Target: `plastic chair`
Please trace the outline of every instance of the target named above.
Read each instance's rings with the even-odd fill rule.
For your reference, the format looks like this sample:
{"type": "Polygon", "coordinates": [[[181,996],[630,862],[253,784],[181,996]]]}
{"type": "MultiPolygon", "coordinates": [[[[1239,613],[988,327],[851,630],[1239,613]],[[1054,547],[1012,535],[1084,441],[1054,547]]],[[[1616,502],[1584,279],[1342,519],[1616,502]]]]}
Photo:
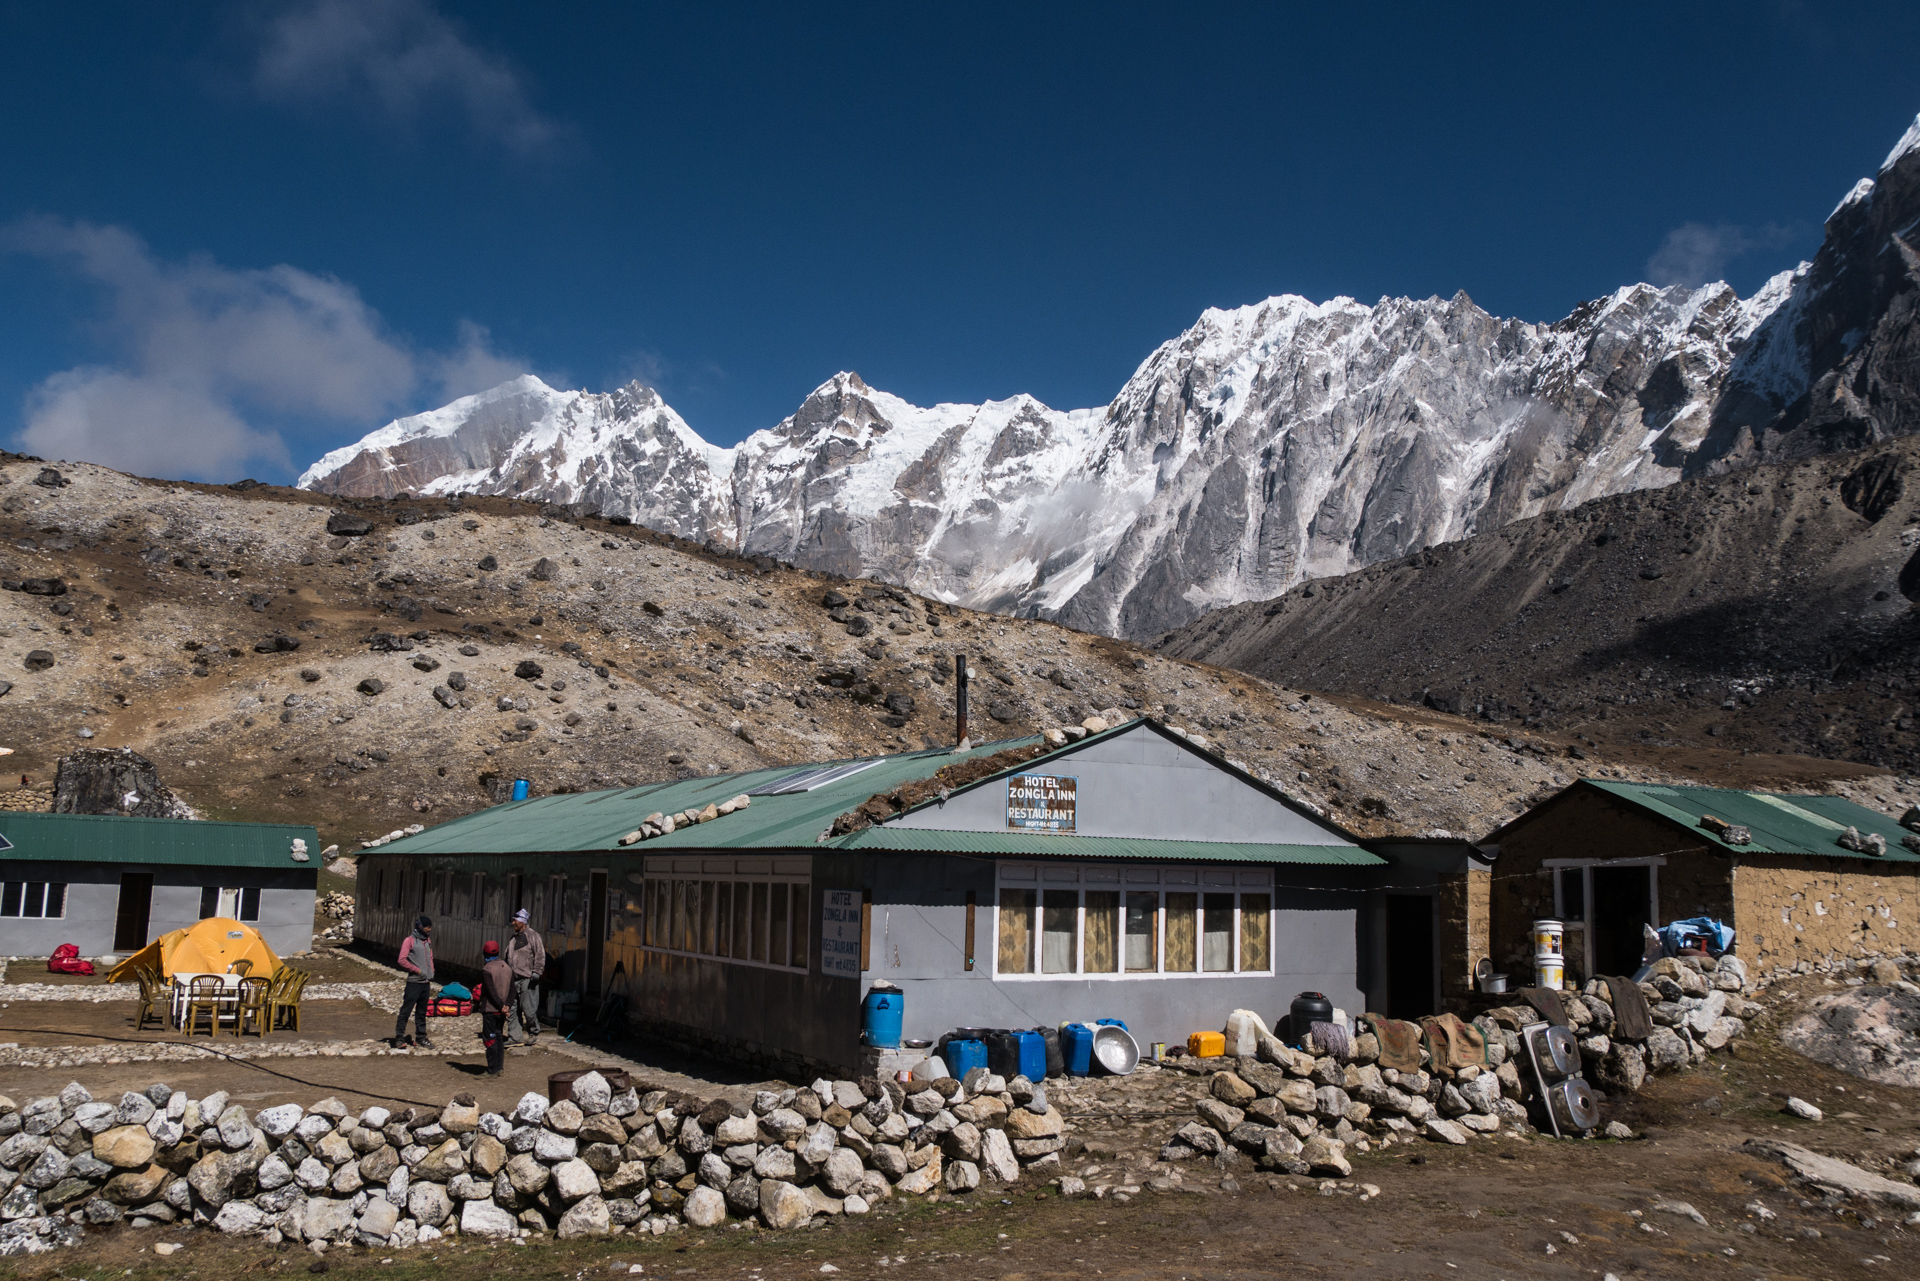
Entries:
{"type": "Polygon", "coordinates": [[[268,998],[272,984],[266,977],[243,977],[238,986],[238,1001],[235,1012],[234,1035],[238,1038],[244,1035],[251,1024],[255,1034],[263,1038],[267,1034],[271,1020],[268,998]]]}
{"type": "Polygon", "coordinates": [[[220,1012],[225,987],[217,975],[198,975],[190,981],[181,1024],[181,1031],[188,1036],[194,1035],[202,1012],[206,1015],[207,1033],[210,1037],[217,1034],[220,1012]]]}
{"type": "Polygon", "coordinates": [[[170,1025],[170,1000],[163,990],[159,972],[142,967],[134,969],[134,976],[139,986],[140,994],[136,1020],[136,1031],[143,1031],[147,1021],[152,1018],[165,1026],[170,1025]]]}
{"type": "Polygon", "coordinates": [[[287,1028],[296,1032],[300,1030],[300,1003],[304,989],[311,976],[308,972],[290,968],[286,972],[286,979],[271,998],[271,1013],[270,1026],[275,1029],[287,1028]]]}
{"type": "Polygon", "coordinates": [[[243,958],[232,962],[228,972],[240,975],[244,978],[250,975],[253,963],[250,959],[243,958]]]}

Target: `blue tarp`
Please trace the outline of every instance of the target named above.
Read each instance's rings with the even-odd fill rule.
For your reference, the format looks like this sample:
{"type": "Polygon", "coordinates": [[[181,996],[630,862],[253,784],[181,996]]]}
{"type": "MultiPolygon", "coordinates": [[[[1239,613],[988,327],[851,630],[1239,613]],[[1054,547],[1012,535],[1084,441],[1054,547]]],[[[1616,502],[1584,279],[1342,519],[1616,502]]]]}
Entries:
{"type": "Polygon", "coordinates": [[[1697,917],[1668,923],[1658,929],[1664,954],[1669,957],[1678,955],[1683,949],[1683,942],[1690,937],[1703,940],[1706,951],[1716,956],[1733,949],[1735,929],[1712,918],[1697,917]]]}

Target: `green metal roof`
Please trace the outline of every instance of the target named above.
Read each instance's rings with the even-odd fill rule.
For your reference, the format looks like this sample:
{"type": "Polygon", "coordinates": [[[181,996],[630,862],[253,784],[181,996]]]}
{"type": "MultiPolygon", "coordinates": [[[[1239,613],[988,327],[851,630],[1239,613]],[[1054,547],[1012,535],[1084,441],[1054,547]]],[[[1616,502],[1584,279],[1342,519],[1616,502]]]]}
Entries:
{"type": "Polygon", "coordinates": [[[20,860],[318,869],[319,861],[318,833],[312,826],[184,820],[127,816],[0,812],[0,833],[13,847],[0,858],[20,860]],[[304,839],[310,862],[300,864],[290,856],[294,839],[304,839]]]}
{"type": "MultiPolygon", "coordinates": [[[[674,813],[715,803],[821,767],[804,763],[742,773],[715,775],[608,791],[542,797],[490,807],[379,848],[378,852],[411,854],[484,854],[585,852],[619,848],[618,841],[652,812],[674,813]]],[[[683,828],[627,848],[651,854],[690,850],[815,848],[836,817],[872,796],[930,776],[949,765],[1042,741],[1032,737],[978,745],[966,757],[941,749],[854,760],[873,760],[871,767],[803,793],[753,796],[749,808],[710,822],[683,828]]]]}
{"type": "Polygon", "coordinates": [[[1763,853],[1869,859],[1876,862],[1920,864],[1920,855],[1904,847],[1902,838],[1914,835],[1894,818],[1838,797],[1629,783],[1587,778],[1581,782],[1655,813],[1686,828],[1703,841],[1735,854],[1763,853]],[[1886,838],[1885,856],[1849,851],[1835,841],[1850,826],[1864,835],[1875,832],[1886,838]],[[1749,829],[1752,838],[1749,844],[1732,845],[1699,824],[1705,814],[1749,829]]]}
{"type": "Polygon", "coordinates": [[[879,825],[850,834],[833,843],[836,848],[979,854],[1000,857],[1120,858],[1165,861],[1198,861],[1338,865],[1378,865],[1387,861],[1357,846],[1229,842],[1082,835],[1025,831],[971,831],[921,829],[879,825]]]}
{"type": "MultiPolygon", "coordinates": [[[[1060,856],[1323,864],[1369,865],[1385,861],[1353,844],[1302,845],[1160,840],[1025,832],[981,832],[900,828],[884,823],[823,842],[835,818],[874,796],[930,777],[947,766],[1043,742],[1038,736],[981,744],[964,756],[940,749],[845,761],[871,761],[866,768],[803,793],[753,796],[747,809],[623,848],[633,853],[658,854],[707,850],[846,849],[979,853],[1013,857],[1060,856]]],[[[743,773],[711,776],[592,793],[556,795],[497,805],[371,850],[367,854],[444,855],[594,852],[620,848],[618,838],[636,829],[648,814],[699,808],[824,768],[821,763],[805,763],[743,773]]],[[[1056,749],[1069,754],[1105,737],[1143,728],[1136,720],[1056,749]]],[[[1049,753],[965,785],[982,786],[1006,774],[1034,770],[1057,753],[1049,753]]],[[[1254,785],[1285,799],[1284,795],[1252,779],[1254,785]]],[[[1239,773],[1221,759],[1220,769],[1239,773]]]]}

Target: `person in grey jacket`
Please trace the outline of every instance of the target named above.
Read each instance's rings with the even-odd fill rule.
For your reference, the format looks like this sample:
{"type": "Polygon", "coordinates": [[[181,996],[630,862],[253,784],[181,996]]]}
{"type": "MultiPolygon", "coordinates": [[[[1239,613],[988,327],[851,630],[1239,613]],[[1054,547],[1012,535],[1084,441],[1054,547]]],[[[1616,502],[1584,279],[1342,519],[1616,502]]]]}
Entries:
{"type": "Polygon", "coordinates": [[[397,959],[398,966],[406,975],[393,1041],[395,1048],[404,1046],[431,1049],[436,1048],[427,1035],[426,1021],[434,970],[434,961],[431,940],[433,925],[430,918],[423,914],[416,918],[413,931],[402,944],[397,959]],[[415,1021],[417,1036],[407,1039],[405,1032],[410,1013],[415,1021]]]}
{"type": "Polygon", "coordinates": [[[507,1030],[509,1038],[517,1044],[533,1044],[541,1031],[537,1010],[538,988],[547,963],[544,941],[539,932],[530,928],[530,912],[524,908],[517,911],[512,921],[512,932],[506,947],[508,965],[512,978],[512,990],[508,1008],[507,1030]]]}

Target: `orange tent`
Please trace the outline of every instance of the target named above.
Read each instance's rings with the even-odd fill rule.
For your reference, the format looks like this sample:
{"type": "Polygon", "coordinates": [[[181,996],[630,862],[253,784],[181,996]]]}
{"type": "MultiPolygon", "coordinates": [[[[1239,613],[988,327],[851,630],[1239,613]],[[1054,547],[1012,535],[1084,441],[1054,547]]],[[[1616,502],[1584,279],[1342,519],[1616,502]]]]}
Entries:
{"type": "Polygon", "coordinates": [[[227,917],[208,917],[190,927],[169,932],[116,966],[107,977],[108,982],[120,981],[138,967],[157,968],[169,980],[177,973],[228,973],[234,962],[244,959],[252,962],[251,975],[270,978],[282,964],[255,928],[227,917]]]}

